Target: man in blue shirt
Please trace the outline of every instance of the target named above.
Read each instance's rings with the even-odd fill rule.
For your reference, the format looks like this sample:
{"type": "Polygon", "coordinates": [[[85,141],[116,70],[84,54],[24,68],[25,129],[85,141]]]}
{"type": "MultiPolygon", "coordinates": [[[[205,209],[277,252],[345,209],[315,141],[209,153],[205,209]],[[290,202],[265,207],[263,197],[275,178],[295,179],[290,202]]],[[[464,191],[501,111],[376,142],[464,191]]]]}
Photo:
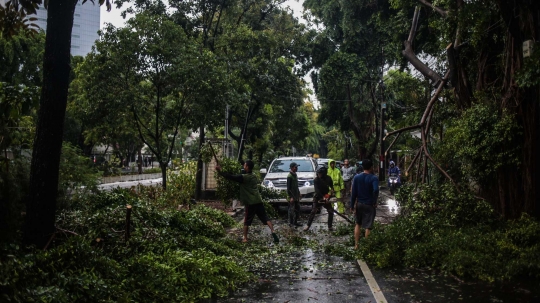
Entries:
{"type": "Polygon", "coordinates": [[[377,177],[373,173],[373,164],[371,160],[367,159],[362,161],[364,172],[355,176],[352,185],[352,191],[350,203],[351,212],[354,212],[356,217],[355,234],[354,232],[355,240],[355,249],[357,249],[361,231],[361,227],[365,229],[365,237],[368,237],[373,224],[376,213],[377,202],[379,191],[379,182],[377,177]]]}

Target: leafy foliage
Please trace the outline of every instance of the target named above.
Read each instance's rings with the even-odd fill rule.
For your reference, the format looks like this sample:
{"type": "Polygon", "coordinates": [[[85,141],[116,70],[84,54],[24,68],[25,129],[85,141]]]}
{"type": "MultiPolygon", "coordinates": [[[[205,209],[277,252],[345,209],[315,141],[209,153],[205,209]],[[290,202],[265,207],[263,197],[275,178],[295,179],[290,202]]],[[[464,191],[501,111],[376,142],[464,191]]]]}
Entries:
{"type": "MultiPolygon", "coordinates": [[[[227,179],[223,177],[216,171],[215,173],[215,177],[217,181],[217,186],[216,195],[223,203],[227,205],[231,205],[233,199],[238,199],[239,189],[239,183],[227,179]]],[[[220,160],[220,164],[222,172],[232,174],[239,174],[242,168],[238,161],[224,157],[220,160]]]]}
{"type": "Polygon", "coordinates": [[[14,240],[21,235],[17,232],[21,229],[23,218],[22,214],[25,208],[25,198],[28,191],[29,181],[28,177],[30,164],[28,158],[20,157],[0,165],[0,243],[14,240]]]}
{"type": "Polygon", "coordinates": [[[22,148],[27,148],[32,144],[34,124],[31,115],[38,102],[38,91],[37,87],[28,87],[24,85],[19,85],[13,86],[8,83],[0,82],[0,138],[0,150],[4,151],[8,149],[19,150],[22,148]]]}
{"type": "Polygon", "coordinates": [[[457,171],[470,178],[485,185],[491,177],[492,179],[494,174],[501,169],[514,167],[520,164],[521,158],[520,148],[516,141],[521,132],[514,116],[504,110],[500,115],[490,107],[479,104],[466,111],[459,119],[454,120],[446,132],[445,139],[440,148],[440,159],[457,167],[457,171]]]}
{"type": "Polygon", "coordinates": [[[178,206],[173,204],[184,205],[188,203],[194,197],[195,187],[196,161],[188,161],[178,165],[175,170],[168,170],[167,174],[168,184],[165,197],[165,203],[170,206],[178,206]]]}
{"type": "Polygon", "coordinates": [[[189,211],[178,211],[159,208],[146,197],[127,190],[118,189],[111,192],[76,198],[71,209],[62,211],[56,223],[64,229],[75,231],[78,235],[65,236],[60,234],[47,251],[23,252],[17,245],[3,246],[0,255],[0,268],[5,274],[0,281],[0,292],[15,302],[27,302],[35,300],[47,302],[71,302],[75,301],[98,302],[160,301],[177,302],[190,302],[214,296],[223,296],[243,282],[250,280],[252,276],[235,260],[245,258],[243,246],[238,242],[228,239],[224,229],[236,225],[235,221],[223,212],[200,205],[189,211]],[[133,206],[131,225],[132,235],[126,243],[124,233],[126,203],[133,206]]]}
{"type": "Polygon", "coordinates": [[[536,44],[530,57],[524,59],[524,67],[516,73],[516,80],[517,84],[521,87],[532,87],[540,85],[540,49],[537,44],[536,44]]]}
{"type": "Polygon", "coordinates": [[[87,157],[83,156],[78,148],[68,143],[63,144],[59,173],[59,190],[61,194],[60,197],[65,199],[65,196],[81,192],[96,191],[101,174],[94,165],[94,163],[87,157]]]}

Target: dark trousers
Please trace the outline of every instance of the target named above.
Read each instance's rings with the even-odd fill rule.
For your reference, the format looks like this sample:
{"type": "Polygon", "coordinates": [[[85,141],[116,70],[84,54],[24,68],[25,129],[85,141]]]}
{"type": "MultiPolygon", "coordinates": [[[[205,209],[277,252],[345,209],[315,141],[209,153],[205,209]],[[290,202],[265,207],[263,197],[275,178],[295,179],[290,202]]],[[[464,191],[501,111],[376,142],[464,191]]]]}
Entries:
{"type": "Polygon", "coordinates": [[[288,218],[289,224],[296,224],[298,221],[299,216],[300,212],[300,203],[299,201],[295,201],[291,202],[289,200],[288,205],[288,218]]]}
{"type": "Polygon", "coordinates": [[[310,227],[312,223],[315,216],[320,209],[322,207],[323,207],[327,210],[328,214],[328,228],[332,228],[334,212],[333,209],[333,203],[318,203],[318,199],[314,200],[312,210],[308,219],[308,221],[307,226],[310,227]]]}
{"type": "Polygon", "coordinates": [[[345,197],[350,197],[351,193],[351,190],[352,180],[348,180],[350,181],[344,181],[344,188],[345,192],[343,196],[343,199],[345,199],[345,197]]]}

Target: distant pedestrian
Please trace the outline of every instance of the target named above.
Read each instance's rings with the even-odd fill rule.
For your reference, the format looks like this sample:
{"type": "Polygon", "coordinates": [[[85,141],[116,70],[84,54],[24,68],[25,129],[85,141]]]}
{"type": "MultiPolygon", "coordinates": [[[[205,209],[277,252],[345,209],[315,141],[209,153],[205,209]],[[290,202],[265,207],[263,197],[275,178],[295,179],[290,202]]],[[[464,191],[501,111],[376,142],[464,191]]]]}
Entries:
{"type": "Polygon", "coordinates": [[[312,210],[308,219],[307,225],[304,229],[305,232],[310,228],[315,216],[323,206],[327,210],[328,216],[328,220],[327,222],[329,230],[333,230],[333,217],[334,213],[332,203],[330,203],[330,197],[334,192],[333,180],[327,174],[327,167],[320,167],[317,171],[317,175],[314,180],[314,184],[315,194],[313,199],[313,203],[312,210]]]}
{"type": "Polygon", "coordinates": [[[288,216],[289,226],[302,226],[298,221],[299,216],[300,212],[300,199],[301,197],[298,185],[298,178],[297,176],[298,164],[293,161],[290,165],[290,171],[287,177],[287,185],[288,207],[288,216]]]}
{"type": "Polygon", "coordinates": [[[361,228],[365,228],[365,237],[368,237],[372,228],[376,213],[377,201],[379,193],[379,182],[377,177],[373,173],[373,164],[371,160],[367,159],[362,161],[364,172],[355,176],[352,185],[352,192],[350,200],[350,206],[351,212],[354,212],[356,217],[356,222],[354,235],[355,239],[355,249],[357,249],[359,243],[361,228]]]}
{"type": "Polygon", "coordinates": [[[270,229],[275,243],[279,243],[279,238],[274,232],[273,226],[267,215],[261,196],[258,190],[259,181],[256,176],[252,174],[254,163],[250,160],[248,160],[243,164],[245,173],[234,175],[227,173],[221,172],[221,167],[216,164],[216,169],[220,175],[227,179],[240,183],[240,188],[239,197],[240,201],[245,207],[243,234],[243,243],[248,242],[248,230],[256,214],[263,224],[267,225],[270,229]]]}
{"type": "Polygon", "coordinates": [[[341,168],[344,186],[343,198],[344,204],[347,200],[346,198],[350,197],[352,180],[355,174],[355,168],[351,166],[349,166],[349,160],[345,159],[341,168]]]}
{"type": "Polygon", "coordinates": [[[148,157],[144,157],[144,166],[147,167],[148,167],[148,157]]]}

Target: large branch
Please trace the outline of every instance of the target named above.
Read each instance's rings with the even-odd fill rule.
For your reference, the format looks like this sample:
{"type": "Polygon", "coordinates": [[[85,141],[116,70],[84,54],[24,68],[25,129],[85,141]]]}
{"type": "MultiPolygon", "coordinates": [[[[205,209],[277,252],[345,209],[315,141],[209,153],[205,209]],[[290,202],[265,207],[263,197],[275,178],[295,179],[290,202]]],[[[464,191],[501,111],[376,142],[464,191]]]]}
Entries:
{"type": "Polygon", "coordinates": [[[421,61],[416,56],[412,47],[412,41],[404,41],[405,49],[401,52],[407,60],[421,73],[426,77],[430,79],[435,86],[442,80],[439,74],[434,71],[421,61]]]}
{"type": "Polygon", "coordinates": [[[385,152],[385,156],[387,155],[390,150],[393,146],[394,144],[400,136],[401,135],[401,131],[400,133],[398,133],[396,137],[394,139],[390,144],[385,152]]]}
{"type": "Polygon", "coordinates": [[[420,148],[411,162],[409,166],[406,170],[406,175],[408,175],[411,169],[414,165],[417,160],[422,152],[422,147],[420,147],[420,148]]]}
{"type": "Polygon", "coordinates": [[[412,46],[415,38],[420,12],[419,7],[416,7],[413,18],[410,33],[408,39],[404,43],[405,49],[401,52],[407,60],[420,72],[426,77],[430,79],[435,86],[442,80],[439,75],[420,60],[417,57],[412,46]]]}
{"type": "Polygon", "coordinates": [[[448,12],[445,10],[439,7],[435,6],[431,3],[425,0],[417,0],[421,3],[426,6],[431,8],[437,12],[445,18],[449,17],[448,16],[448,12]]]}
{"type": "Polygon", "coordinates": [[[441,82],[438,87],[432,98],[429,102],[425,110],[422,118],[420,122],[420,125],[424,126],[433,106],[438,99],[438,97],[445,85],[450,75],[450,71],[447,71],[446,75],[445,75],[444,79],[441,79],[441,82]]]}
{"type": "Polygon", "coordinates": [[[383,139],[383,142],[389,136],[397,133],[398,134],[407,130],[415,129],[423,127],[422,126],[421,124],[417,124],[417,125],[410,126],[399,129],[388,133],[386,135],[383,139]]]}
{"type": "Polygon", "coordinates": [[[427,149],[427,144],[426,137],[422,132],[422,142],[423,146],[424,154],[431,162],[446,178],[450,180],[457,190],[459,192],[461,192],[458,185],[456,183],[448,174],[445,170],[440,167],[431,156],[427,149]]]}

